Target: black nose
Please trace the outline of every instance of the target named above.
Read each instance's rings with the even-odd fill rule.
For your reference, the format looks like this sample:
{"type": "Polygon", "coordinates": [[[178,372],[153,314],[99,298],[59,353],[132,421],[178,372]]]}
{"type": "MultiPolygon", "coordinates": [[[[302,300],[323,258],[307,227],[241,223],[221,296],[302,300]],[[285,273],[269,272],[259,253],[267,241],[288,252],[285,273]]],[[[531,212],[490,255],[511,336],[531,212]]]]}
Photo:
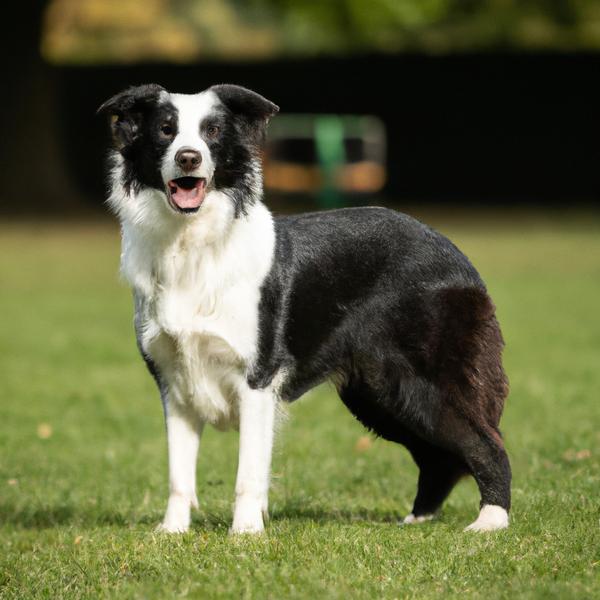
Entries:
{"type": "Polygon", "coordinates": [[[200,153],[192,148],[183,147],[175,154],[175,161],[184,172],[189,172],[197,168],[202,163],[202,158],[200,153]]]}

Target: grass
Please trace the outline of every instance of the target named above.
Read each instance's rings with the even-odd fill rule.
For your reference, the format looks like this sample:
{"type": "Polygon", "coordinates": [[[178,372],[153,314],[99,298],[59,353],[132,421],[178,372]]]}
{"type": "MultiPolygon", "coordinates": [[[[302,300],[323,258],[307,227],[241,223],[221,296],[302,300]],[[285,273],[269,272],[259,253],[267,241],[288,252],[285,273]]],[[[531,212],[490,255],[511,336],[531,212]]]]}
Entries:
{"type": "Polygon", "coordinates": [[[116,225],[1,225],[0,234],[0,598],[178,598],[312,598],[435,598],[589,598],[600,595],[600,219],[595,215],[515,215],[499,219],[431,216],[430,220],[459,244],[483,273],[495,300],[507,342],[505,362],[513,386],[502,423],[514,471],[512,526],[506,531],[485,535],[461,533],[477,513],[478,493],[471,480],[458,485],[437,521],[419,526],[398,527],[398,520],[410,510],[418,474],[405,450],[381,440],[364,443],[364,432],[325,386],[290,407],[291,418],[282,426],[274,460],[272,516],[267,535],[257,539],[228,537],[236,462],[236,434],[205,433],[198,471],[201,508],[195,513],[192,532],[176,538],[153,533],[166,503],[166,452],[160,402],[134,346],[129,292],[117,280],[118,236],[116,225]]]}

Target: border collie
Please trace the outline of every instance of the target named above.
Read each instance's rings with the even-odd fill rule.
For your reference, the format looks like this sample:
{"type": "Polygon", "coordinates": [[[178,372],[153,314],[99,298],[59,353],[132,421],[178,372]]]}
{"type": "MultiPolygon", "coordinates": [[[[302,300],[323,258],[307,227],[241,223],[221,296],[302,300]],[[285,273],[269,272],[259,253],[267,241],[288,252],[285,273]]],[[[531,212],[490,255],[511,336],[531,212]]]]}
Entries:
{"type": "Polygon", "coordinates": [[[110,205],[120,220],[122,232],[121,272],[134,291],[136,342],[160,390],[167,429],[170,494],[161,530],[181,533],[189,528],[191,507],[197,506],[195,474],[200,435],[206,423],[220,429],[239,428],[239,457],[232,533],[262,532],[267,514],[269,478],[276,403],[291,402],[317,384],[330,379],[350,412],[376,435],[406,446],[420,470],[414,507],[403,523],[421,522],[433,516],[461,476],[473,475],[481,493],[480,515],[467,529],[481,531],[507,527],[511,471],[498,426],[508,386],[501,362],[503,343],[493,304],[478,273],[464,255],[445,237],[407,215],[383,208],[353,208],[274,218],[262,202],[261,151],[269,119],[279,111],[277,106],[256,93],[235,85],[217,85],[193,95],[171,93],[157,84],[129,88],[103,103],[98,112],[108,115],[114,148],[110,153],[110,205]]]}

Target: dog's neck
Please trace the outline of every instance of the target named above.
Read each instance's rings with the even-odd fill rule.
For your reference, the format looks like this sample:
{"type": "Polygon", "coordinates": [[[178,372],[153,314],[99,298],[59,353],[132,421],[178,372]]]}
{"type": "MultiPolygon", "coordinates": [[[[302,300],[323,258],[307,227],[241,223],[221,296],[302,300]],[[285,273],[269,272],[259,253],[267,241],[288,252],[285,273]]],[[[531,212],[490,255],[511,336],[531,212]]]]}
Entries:
{"type": "MultiPolygon", "coordinates": [[[[239,259],[231,260],[231,254],[239,254],[238,246],[245,246],[244,252],[253,253],[253,247],[264,245],[265,258],[270,262],[274,243],[274,236],[272,216],[262,202],[262,182],[259,171],[254,171],[253,184],[246,188],[248,194],[243,198],[232,198],[230,190],[213,190],[208,193],[198,213],[193,215],[177,214],[169,207],[163,194],[157,190],[147,188],[136,192],[132,188],[128,193],[114,173],[113,189],[108,201],[120,218],[122,234],[121,274],[139,296],[154,297],[157,288],[188,281],[197,276],[206,264],[223,264],[228,269],[239,269],[239,259]],[[265,238],[264,243],[256,244],[260,237],[265,238]]],[[[227,278],[228,273],[222,272],[218,276],[227,278]]]]}

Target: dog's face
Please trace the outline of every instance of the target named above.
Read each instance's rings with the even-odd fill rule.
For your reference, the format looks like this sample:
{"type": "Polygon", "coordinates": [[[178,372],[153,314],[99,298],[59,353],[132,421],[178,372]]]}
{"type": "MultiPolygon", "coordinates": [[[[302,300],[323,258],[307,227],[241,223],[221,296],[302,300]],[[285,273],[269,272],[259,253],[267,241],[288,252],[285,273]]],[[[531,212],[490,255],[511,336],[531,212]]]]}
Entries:
{"type": "Polygon", "coordinates": [[[154,83],[130,88],[111,98],[100,107],[99,113],[109,115],[114,149],[121,157],[120,183],[128,194],[149,188],[158,191],[157,202],[164,202],[172,212],[180,214],[193,214],[199,211],[207,195],[213,190],[224,191],[234,204],[236,215],[244,211],[244,202],[252,197],[260,171],[259,155],[269,119],[278,111],[278,107],[258,94],[239,86],[224,84],[215,86],[195,95],[173,94],[154,83]]]}

